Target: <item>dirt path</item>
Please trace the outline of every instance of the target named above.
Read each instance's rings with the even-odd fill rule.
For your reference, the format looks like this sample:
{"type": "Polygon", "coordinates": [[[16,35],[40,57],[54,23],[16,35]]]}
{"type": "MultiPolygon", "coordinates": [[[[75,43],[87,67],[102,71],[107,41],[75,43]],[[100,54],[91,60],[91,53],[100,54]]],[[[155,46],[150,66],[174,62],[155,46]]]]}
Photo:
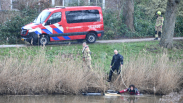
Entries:
{"type": "MultiPolygon", "coordinates": [[[[127,39],[113,40],[97,40],[96,43],[115,43],[130,42],[135,42],[150,41],[154,41],[154,38],[143,38],[141,39],[127,39]]],[[[17,44],[15,45],[0,45],[0,48],[15,47],[26,47],[31,45],[21,44],[17,44]]],[[[50,43],[47,45],[56,45],[67,44],[70,42],[55,42],[57,43],[53,42],[55,43],[50,43]]],[[[183,40],[183,37],[175,37],[172,39],[177,40],[183,40]]],[[[72,44],[77,44],[77,42],[72,42],[72,44]]]]}
{"type": "MultiPolygon", "coordinates": [[[[154,38],[144,38],[140,39],[127,39],[113,40],[101,40],[95,42],[97,43],[115,43],[128,42],[136,42],[149,41],[154,41],[154,38]]],[[[183,37],[175,37],[172,39],[177,40],[183,40],[183,37]]],[[[160,39],[159,38],[159,40],[160,40],[160,39]]]]}

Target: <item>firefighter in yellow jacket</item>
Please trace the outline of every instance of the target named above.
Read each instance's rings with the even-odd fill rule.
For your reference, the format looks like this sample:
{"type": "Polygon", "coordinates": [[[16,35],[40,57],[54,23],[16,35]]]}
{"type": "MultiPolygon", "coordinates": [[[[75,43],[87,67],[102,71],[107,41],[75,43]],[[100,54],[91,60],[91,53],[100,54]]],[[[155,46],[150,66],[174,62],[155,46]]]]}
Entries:
{"type": "Polygon", "coordinates": [[[92,70],[91,61],[91,53],[89,48],[87,44],[86,43],[85,41],[83,44],[83,50],[82,51],[83,55],[83,59],[84,65],[85,65],[90,69],[92,70]]]}
{"type": "Polygon", "coordinates": [[[161,16],[161,12],[159,10],[157,13],[157,17],[155,27],[155,39],[153,40],[158,40],[158,35],[161,35],[162,33],[162,28],[164,20],[165,19],[161,16]]]}

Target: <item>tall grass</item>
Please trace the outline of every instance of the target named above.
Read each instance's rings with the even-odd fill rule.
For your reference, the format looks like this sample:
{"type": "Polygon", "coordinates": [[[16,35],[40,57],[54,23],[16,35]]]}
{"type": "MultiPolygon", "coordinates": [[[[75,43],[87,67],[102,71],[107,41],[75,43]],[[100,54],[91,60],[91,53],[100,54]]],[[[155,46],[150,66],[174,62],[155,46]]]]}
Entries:
{"type": "MultiPolygon", "coordinates": [[[[16,52],[22,54],[16,55],[12,53],[14,52],[9,52],[9,55],[0,58],[0,94],[52,94],[56,93],[65,94],[79,94],[82,92],[103,92],[111,87],[106,81],[108,76],[104,69],[106,65],[99,59],[92,63],[93,71],[89,70],[84,66],[82,64],[82,59],[76,51],[72,52],[55,52],[53,59],[49,59],[49,55],[46,54],[47,49],[44,48],[37,50],[35,55],[30,55],[30,54],[17,49],[16,52]]],[[[139,89],[146,92],[153,93],[165,94],[177,89],[181,88],[180,86],[183,82],[182,80],[183,76],[181,61],[170,60],[167,53],[165,52],[161,54],[154,55],[147,53],[143,52],[138,55],[134,57],[126,57],[124,61],[124,65],[122,69],[122,74],[116,78],[114,73],[112,82],[114,89],[118,90],[125,89],[125,87],[121,79],[121,75],[125,83],[128,87],[131,84],[133,84],[139,89]]],[[[62,49],[59,50],[62,51],[62,49]]]]}

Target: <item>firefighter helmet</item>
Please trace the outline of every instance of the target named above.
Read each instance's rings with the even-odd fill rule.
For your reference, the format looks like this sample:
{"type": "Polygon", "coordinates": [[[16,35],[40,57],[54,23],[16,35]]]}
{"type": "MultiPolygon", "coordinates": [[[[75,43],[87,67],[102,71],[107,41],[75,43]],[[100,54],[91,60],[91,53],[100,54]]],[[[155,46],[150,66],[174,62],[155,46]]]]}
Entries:
{"type": "Polygon", "coordinates": [[[157,14],[160,15],[161,15],[161,11],[158,11],[157,14]]]}

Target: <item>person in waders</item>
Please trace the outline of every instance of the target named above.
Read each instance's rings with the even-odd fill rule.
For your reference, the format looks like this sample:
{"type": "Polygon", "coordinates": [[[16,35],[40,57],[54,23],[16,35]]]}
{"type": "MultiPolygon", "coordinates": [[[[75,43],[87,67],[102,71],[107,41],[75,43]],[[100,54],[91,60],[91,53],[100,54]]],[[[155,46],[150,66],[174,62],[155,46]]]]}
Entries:
{"type": "Polygon", "coordinates": [[[140,95],[140,93],[137,88],[136,89],[134,85],[130,85],[129,88],[122,90],[117,92],[117,94],[126,93],[124,92],[129,92],[130,95],[140,95]]]}
{"type": "Polygon", "coordinates": [[[159,11],[155,14],[157,14],[157,17],[155,27],[155,39],[153,40],[158,40],[158,35],[161,36],[162,32],[162,28],[164,20],[165,19],[161,16],[161,12],[159,11]]]}
{"type": "Polygon", "coordinates": [[[83,42],[83,51],[82,49],[83,57],[83,63],[85,64],[82,64],[86,66],[91,70],[92,70],[91,61],[91,53],[89,48],[87,44],[85,43],[87,42],[83,42]]]}
{"type": "Polygon", "coordinates": [[[123,56],[119,54],[117,50],[114,50],[114,54],[112,59],[110,67],[111,69],[109,73],[109,77],[108,82],[110,82],[112,78],[112,75],[115,70],[117,71],[117,74],[121,74],[120,73],[119,67],[121,66],[122,68],[123,64],[123,56]]]}

